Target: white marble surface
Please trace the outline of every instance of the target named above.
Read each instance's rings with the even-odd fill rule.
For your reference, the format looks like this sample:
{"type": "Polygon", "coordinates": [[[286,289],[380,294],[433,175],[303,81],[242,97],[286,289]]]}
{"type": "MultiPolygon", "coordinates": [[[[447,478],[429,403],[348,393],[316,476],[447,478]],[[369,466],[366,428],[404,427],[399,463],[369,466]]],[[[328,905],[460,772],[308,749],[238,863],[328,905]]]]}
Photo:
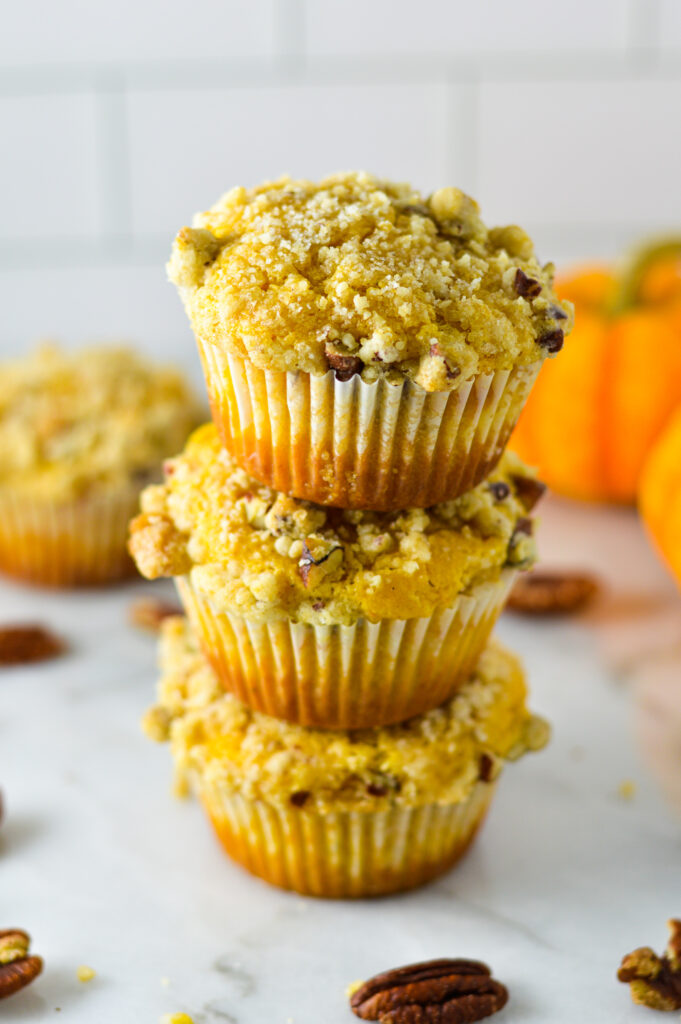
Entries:
{"type": "MultiPolygon", "coordinates": [[[[550,623],[505,616],[498,632],[525,657],[534,693],[533,706],[553,719],[556,737],[548,750],[508,769],[483,835],[465,862],[441,881],[406,896],[357,903],[319,902],[276,891],[243,873],[222,856],[196,803],[171,800],[169,752],[144,740],[137,723],[155,686],[154,640],[126,625],[128,603],[145,583],[105,592],[54,595],[3,583],[0,589],[0,621],[43,620],[67,636],[72,653],[55,663],[2,671],[0,678],[0,781],[6,797],[6,818],[0,832],[0,925],[29,929],[47,970],[32,987],[0,1004],[0,1022],[65,1020],[72,1024],[154,1024],[166,1012],[185,1010],[199,1024],[350,1024],[344,987],[383,968],[431,957],[464,956],[485,959],[508,986],[512,997],[498,1024],[633,1023],[647,1018],[613,977],[621,955],[639,944],[664,945],[668,916],[681,913],[681,823],[664,799],[635,742],[637,703],[646,703],[646,686],[681,689],[681,600],[642,537],[633,513],[586,509],[553,502],[544,508],[541,540],[545,562],[596,567],[610,583],[606,596],[586,617],[550,623]],[[94,966],[98,976],[86,986],[75,979],[79,964],[94,966]],[[637,793],[629,802],[617,794],[622,780],[635,780],[637,793]]],[[[653,750],[657,775],[668,770],[657,754],[674,750],[673,738],[650,739],[650,720],[642,731],[653,750]]],[[[677,793],[681,767],[666,780],[677,793]]]]}

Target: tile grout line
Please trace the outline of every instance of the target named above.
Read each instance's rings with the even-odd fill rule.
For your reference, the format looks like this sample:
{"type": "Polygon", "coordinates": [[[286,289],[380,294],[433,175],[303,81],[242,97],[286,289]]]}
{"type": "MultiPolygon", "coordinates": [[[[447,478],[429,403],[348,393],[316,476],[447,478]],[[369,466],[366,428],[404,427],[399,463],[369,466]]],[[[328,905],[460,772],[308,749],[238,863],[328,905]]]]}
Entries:
{"type": "Polygon", "coordinates": [[[479,122],[481,94],[481,83],[475,79],[463,84],[448,79],[446,83],[446,112],[449,120],[446,158],[448,178],[447,184],[462,185],[465,191],[474,196],[478,194],[480,162],[480,141],[479,122]],[[458,97],[462,105],[463,132],[461,138],[457,138],[453,127],[455,123],[454,106],[458,97]]]}
{"type": "Polygon", "coordinates": [[[305,0],[275,0],[275,15],[274,22],[276,53],[276,62],[286,71],[298,73],[305,64],[307,52],[307,12],[305,6],[305,0]]]}
{"type": "Polygon", "coordinates": [[[130,249],[130,240],[132,236],[130,158],[127,125],[127,102],[125,84],[120,75],[101,75],[96,87],[97,114],[96,136],[99,193],[101,210],[102,239],[107,238],[110,244],[123,249],[122,255],[130,249]]]}
{"type": "Polygon", "coordinates": [[[660,48],[660,0],[630,0],[629,9],[628,44],[627,49],[632,69],[635,73],[634,77],[655,75],[659,68],[660,48]]]}
{"type": "Polygon", "coordinates": [[[251,58],[207,61],[181,60],[162,61],[151,65],[133,61],[124,61],[106,66],[81,64],[0,68],[0,96],[21,96],[86,92],[97,88],[101,77],[125,81],[131,90],[150,91],[272,87],[288,84],[292,79],[301,84],[389,84],[394,81],[430,81],[444,74],[449,81],[465,84],[473,80],[493,83],[625,80],[645,74],[655,80],[678,80],[681,76],[681,65],[663,66],[653,60],[637,68],[630,62],[636,55],[633,36],[637,22],[641,25],[641,34],[648,40],[643,52],[656,53],[657,0],[632,0],[629,44],[623,53],[581,51],[576,61],[573,53],[519,53],[514,56],[481,52],[474,56],[437,53],[403,57],[385,57],[369,55],[327,58],[309,57],[305,40],[305,10],[302,0],[281,0],[281,12],[277,19],[277,51],[272,59],[251,58]]]}

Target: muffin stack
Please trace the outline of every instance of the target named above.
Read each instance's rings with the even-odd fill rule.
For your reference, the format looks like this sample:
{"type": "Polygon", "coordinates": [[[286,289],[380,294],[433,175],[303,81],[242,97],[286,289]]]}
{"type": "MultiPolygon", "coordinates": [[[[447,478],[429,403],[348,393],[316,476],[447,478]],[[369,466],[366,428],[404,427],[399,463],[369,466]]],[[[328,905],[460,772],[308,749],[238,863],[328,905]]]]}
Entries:
{"type": "Polygon", "coordinates": [[[474,201],[450,187],[424,200],[409,187],[349,173],[315,184],[285,180],[250,191],[235,189],[177,236],[169,269],[187,307],[202,356],[214,422],[195,431],[183,454],[167,463],[165,484],[144,491],[141,515],[132,523],[131,551],[144,576],[174,576],[189,620],[170,620],[163,631],[160,700],[145,721],[153,737],[171,740],[181,778],[197,789],[227,851],[253,872],[286,888],[326,896],[374,895],[418,885],[449,867],[470,843],[489,804],[502,761],[545,744],[547,727],[526,710],[524,674],[515,657],[487,640],[516,573],[534,562],[531,510],[544,488],[504,447],[544,356],[559,350],[569,317],[551,289],[551,267],[540,268],[528,238],[519,228],[485,229],[474,201]]]}

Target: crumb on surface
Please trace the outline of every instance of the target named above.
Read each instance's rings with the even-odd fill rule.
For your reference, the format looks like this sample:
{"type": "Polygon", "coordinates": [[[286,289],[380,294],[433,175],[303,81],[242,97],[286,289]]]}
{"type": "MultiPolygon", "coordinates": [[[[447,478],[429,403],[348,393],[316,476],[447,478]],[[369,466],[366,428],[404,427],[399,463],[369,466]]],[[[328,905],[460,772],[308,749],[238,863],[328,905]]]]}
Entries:
{"type": "Polygon", "coordinates": [[[364,984],[364,980],[355,980],[347,985],[345,990],[345,994],[348,999],[364,984]]]}
{"type": "Polygon", "coordinates": [[[176,1012],[178,1013],[165,1014],[160,1020],[160,1024],[194,1024],[193,1018],[192,1018],[187,1014],[183,1012],[176,1012]]]}
{"type": "Polygon", "coordinates": [[[96,977],[96,972],[93,968],[86,965],[82,965],[77,968],[77,977],[80,982],[86,983],[92,980],[96,977]]]}
{"type": "Polygon", "coordinates": [[[632,780],[626,779],[620,782],[617,789],[617,796],[624,801],[632,801],[635,797],[637,789],[636,783],[632,780]]]}

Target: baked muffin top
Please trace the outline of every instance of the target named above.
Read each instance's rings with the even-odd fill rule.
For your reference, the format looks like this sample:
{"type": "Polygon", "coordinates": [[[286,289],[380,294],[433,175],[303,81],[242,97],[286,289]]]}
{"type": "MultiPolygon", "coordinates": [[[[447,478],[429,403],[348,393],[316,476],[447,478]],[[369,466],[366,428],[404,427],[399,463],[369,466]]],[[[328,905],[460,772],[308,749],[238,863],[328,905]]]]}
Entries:
{"type": "Polygon", "coordinates": [[[489,782],[499,773],[500,759],[514,759],[526,751],[540,749],[548,742],[548,725],[527,711],[524,673],[518,660],[497,643],[491,641],[481,658],[475,675],[465,683],[453,699],[435,710],[399,724],[371,730],[321,731],[284,722],[250,709],[222,690],[184,618],[177,617],[164,621],[160,648],[162,672],[157,705],[145,716],[144,729],[155,740],[171,739],[180,788],[189,780],[201,785],[221,785],[248,798],[318,810],[381,809],[390,804],[450,803],[464,801],[481,778],[489,782]]]}
{"type": "Polygon", "coordinates": [[[407,377],[428,391],[452,391],[477,374],[535,362],[558,350],[571,324],[572,306],[559,302],[553,289],[553,265],[539,265],[530,238],[517,226],[487,229],[475,201],[454,187],[442,188],[425,199],[408,184],[395,184],[361,172],[330,176],[319,183],[285,178],[252,189],[234,188],[177,234],[168,268],[171,279],[178,287],[198,338],[250,359],[258,368],[326,373],[331,368],[357,373],[368,383],[382,376],[397,382],[407,377]]]}
{"type": "Polygon", "coordinates": [[[202,417],[202,410],[179,371],[149,362],[127,347],[100,346],[69,353],[51,344],[41,346],[28,356],[3,363],[0,372],[0,485],[36,498],[58,500],[84,496],[93,490],[131,484],[141,486],[159,473],[161,460],[180,446],[202,417]]]}
{"type": "Polygon", "coordinates": [[[350,624],[362,616],[372,621],[428,616],[477,584],[497,581],[505,567],[529,567],[535,556],[530,509],[544,488],[518,457],[508,452],[486,481],[455,500],[428,508],[393,512],[373,512],[328,508],[282,494],[250,478],[221,446],[214,426],[208,423],[192,435],[183,454],[165,463],[166,483],[147,488],[141,497],[142,513],[131,524],[130,549],[143,576],[189,575],[193,585],[217,609],[260,620],[284,618],[319,624],[350,624]]]}

